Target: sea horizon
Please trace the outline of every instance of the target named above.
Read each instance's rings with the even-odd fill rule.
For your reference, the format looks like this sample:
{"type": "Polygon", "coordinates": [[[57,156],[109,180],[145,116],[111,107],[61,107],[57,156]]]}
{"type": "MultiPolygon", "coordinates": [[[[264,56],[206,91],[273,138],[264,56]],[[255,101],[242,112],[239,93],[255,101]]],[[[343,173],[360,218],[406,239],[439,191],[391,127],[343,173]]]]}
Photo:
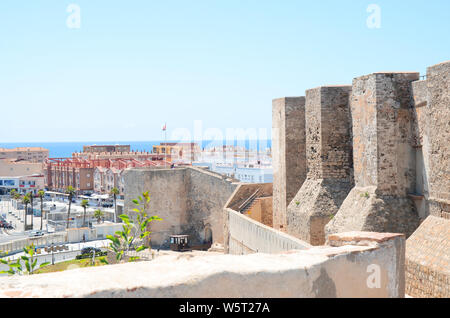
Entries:
{"type": "MultiPolygon", "coordinates": [[[[130,145],[132,151],[142,151],[151,152],[154,145],[158,145],[162,142],[184,142],[186,141],[157,140],[149,141],[94,141],[72,142],[0,142],[0,148],[32,147],[42,147],[49,150],[49,158],[63,158],[72,157],[73,153],[82,151],[84,145],[130,145]]],[[[261,143],[260,151],[266,148],[271,148],[272,141],[268,139],[266,140],[235,140],[233,145],[244,146],[249,150],[256,150],[261,143]]],[[[201,145],[202,149],[220,145],[219,141],[203,140],[201,145]]],[[[232,145],[232,141],[224,141],[222,145],[232,145]]]]}

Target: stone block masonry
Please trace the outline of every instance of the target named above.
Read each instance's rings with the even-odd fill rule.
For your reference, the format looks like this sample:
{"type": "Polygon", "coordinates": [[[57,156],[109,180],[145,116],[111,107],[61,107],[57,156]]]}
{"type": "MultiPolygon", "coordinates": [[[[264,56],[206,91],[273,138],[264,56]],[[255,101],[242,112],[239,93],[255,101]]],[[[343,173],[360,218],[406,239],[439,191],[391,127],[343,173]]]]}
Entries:
{"type": "Polygon", "coordinates": [[[430,143],[429,147],[430,175],[430,194],[429,203],[430,214],[433,215],[450,219],[450,142],[450,60],[427,68],[427,85],[429,102],[427,106],[428,112],[428,131],[430,143]]]}
{"type": "Polygon", "coordinates": [[[327,234],[351,231],[364,231],[405,233],[409,237],[419,225],[419,217],[412,200],[408,197],[408,193],[414,193],[416,179],[416,153],[411,143],[412,129],[411,108],[413,101],[412,87],[411,83],[419,79],[419,73],[376,73],[354,79],[351,102],[351,108],[353,128],[353,155],[355,186],[344,201],[337,214],[326,227],[327,234]]]}
{"type": "Polygon", "coordinates": [[[273,180],[274,187],[273,200],[273,228],[286,232],[287,218],[286,212],[287,207],[298,191],[306,178],[305,112],[305,97],[286,97],[273,100],[273,150],[272,154],[274,171],[273,180]]]}
{"type": "Polygon", "coordinates": [[[413,297],[439,297],[450,298],[450,220],[433,216],[429,216],[420,226],[406,242],[406,293],[413,297]]]}
{"type": "Polygon", "coordinates": [[[352,145],[351,119],[349,103],[349,99],[351,92],[351,86],[324,86],[306,91],[305,121],[306,139],[307,178],[298,192],[288,206],[287,211],[287,233],[307,242],[313,245],[323,245],[325,241],[324,227],[338,211],[341,204],[352,187],[353,183],[352,145]]]}
{"type": "Polygon", "coordinates": [[[135,216],[132,210],[135,206],[132,201],[144,192],[149,191],[151,199],[148,211],[149,215],[158,215],[164,221],[152,222],[151,227],[151,243],[154,248],[162,247],[166,249],[169,245],[169,235],[182,234],[190,235],[190,243],[195,245],[202,244],[212,236],[212,243],[223,244],[223,207],[238,185],[231,180],[224,177],[199,168],[187,167],[172,169],[145,169],[136,168],[127,170],[124,177],[125,181],[125,213],[135,216]]]}

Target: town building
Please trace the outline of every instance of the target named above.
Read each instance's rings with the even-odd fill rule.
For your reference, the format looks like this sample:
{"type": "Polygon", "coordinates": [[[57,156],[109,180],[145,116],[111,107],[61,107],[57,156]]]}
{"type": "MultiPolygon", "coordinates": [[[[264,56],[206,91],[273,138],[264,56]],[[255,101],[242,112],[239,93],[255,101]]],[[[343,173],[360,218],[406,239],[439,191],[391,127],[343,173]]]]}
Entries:
{"type": "Polygon", "coordinates": [[[23,160],[31,162],[44,162],[49,156],[49,150],[41,147],[18,147],[12,149],[4,148],[0,148],[0,159],[12,159],[23,160]]]}
{"type": "Polygon", "coordinates": [[[192,162],[197,160],[201,152],[200,146],[196,143],[178,143],[164,142],[159,145],[155,145],[152,149],[152,153],[160,155],[168,156],[168,161],[175,162],[192,162]]]}
{"type": "Polygon", "coordinates": [[[130,145],[86,145],[84,146],[83,147],[83,152],[86,153],[114,153],[127,152],[131,152],[131,148],[130,145]]]}
{"type": "Polygon", "coordinates": [[[49,158],[45,163],[44,171],[45,179],[45,183],[48,189],[63,192],[68,186],[72,186],[81,194],[92,194],[96,190],[100,190],[99,193],[109,193],[112,188],[116,186],[123,195],[123,183],[121,177],[121,172],[127,168],[140,167],[170,167],[170,163],[160,160],[139,160],[127,158],[101,159],[84,159],[77,157],[72,158],[49,158]]]}
{"type": "Polygon", "coordinates": [[[195,162],[192,166],[208,167],[209,170],[234,178],[244,183],[273,183],[273,170],[271,165],[269,164],[264,165],[255,163],[253,164],[236,164],[222,163],[200,162],[195,162]]]}
{"type": "Polygon", "coordinates": [[[20,176],[8,177],[0,176],[0,195],[7,195],[13,190],[20,194],[32,193],[36,195],[39,190],[43,190],[45,186],[45,179],[43,174],[35,174],[37,175],[20,176]]]}
{"type": "Polygon", "coordinates": [[[28,175],[39,174],[43,174],[43,163],[39,162],[33,162],[27,161],[23,159],[2,159],[0,162],[0,176],[5,177],[15,177],[28,175]]]}

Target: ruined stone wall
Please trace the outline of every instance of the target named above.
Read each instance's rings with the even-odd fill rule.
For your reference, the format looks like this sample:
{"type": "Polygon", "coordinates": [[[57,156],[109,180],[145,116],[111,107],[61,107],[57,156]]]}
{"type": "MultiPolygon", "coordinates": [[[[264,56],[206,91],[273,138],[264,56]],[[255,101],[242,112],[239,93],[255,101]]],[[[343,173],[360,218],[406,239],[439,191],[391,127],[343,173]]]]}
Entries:
{"type": "Polygon", "coordinates": [[[149,215],[159,215],[164,221],[153,222],[151,226],[151,241],[153,247],[168,247],[168,240],[170,235],[179,234],[185,234],[190,235],[190,243],[195,244],[203,243],[206,228],[211,229],[214,243],[223,243],[223,207],[226,202],[233,192],[237,185],[215,174],[199,169],[190,167],[177,169],[130,169],[125,172],[125,214],[135,215],[131,210],[135,207],[132,200],[137,198],[142,192],[149,191],[151,198],[149,210],[149,215]]]}
{"type": "Polygon", "coordinates": [[[245,215],[258,222],[270,227],[273,227],[273,210],[272,212],[273,198],[271,197],[261,197],[263,198],[258,198],[254,200],[251,207],[247,212],[243,213],[245,215]]]}
{"type": "Polygon", "coordinates": [[[411,144],[412,128],[411,108],[413,104],[412,82],[419,78],[419,73],[376,73],[354,79],[352,95],[351,108],[353,127],[353,155],[355,182],[355,186],[342,204],[337,214],[326,227],[327,234],[356,230],[361,231],[387,232],[404,233],[408,236],[419,226],[419,218],[414,205],[408,194],[414,192],[416,179],[416,152],[411,144]]]}
{"type": "Polygon", "coordinates": [[[288,207],[287,211],[288,229],[287,233],[315,245],[322,245],[325,241],[324,227],[337,212],[342,202],[345,198],[353,185],[352,149],[351,144],[351,121],[349,101],[352,86],[325,86],[306,91],[306,152],[308,172],[306,180],[288,207]]]}
{"type": "Polygon", "coordinates": [[[144,192],[149,191],[151,199],[148,211],[148,215],[157,215],[164,220],[151,223],[151,246],[158,249],[161,245],[167,245],[166,241],[170,235],[177,234],[182,234],[182,225],[189,221],[187,213],[188,207],[187,197],[188,191],[188,177],[185,169],[131,169],[126,171],[124,175],[125,191],[124,213],[128,214],[135,217],[135,213],[131,210],[136,207],[131,200],[136,199],[144,192]]]}
{"type": "Polygon", "coordinates": [[[187,206],[187,218],[182,228],[183,233],[190,233],[192,242],[202,243],[205,238],[205,230],[208,226],[211,229],[214,243],[224,244],[223,225],[223,207],[233,193],[237,186],[237,184],[226,180],[222,177],[194,168],[187,168],[188,177],[187,206]]]}
{"type": "Polygon", "coordinates": [[[424,199],[422,203],[426,206],[426,215],[430,214],[420,226],[407,241],[406,258],[406,285],[407,293],[414,297],[450,297],[450,202],[450,158],[449,153],[450,127],[449,123],[450,113],[450,61],[432,66],[427,69],[427,81],[414,83],[415,117],[417,143],[422,145],[424,160],[424,199]]]}
{"type": "Polygon", "coordinates": [[[428,109],[428,97],[427,80],[412,82],[412,89],[414,102],[414,106],[411,110],[412,123],[412,133],[411,144],[416,153],[416,164],[415,162],[416,174],[413,196],[411,196],[419,216],[422,221],[429,215],[429,183],[430,165],[429,161],[430,155],[429,146],[429,129],[428,124],[429,120],[428,109]]]}
{"type": "Polygon", "coordinates": [[[287,97],[273,100],[273,130],[272,134],[273,138],[272,156],[274,171],[273,182],[274,186],[273,201],[273,210],[274,228],[285,231],[287,222],[286,215],[287,206],[291,201],[303,183],[306,177],[306,160],[305,137],[305,97],[287,97]]]}
{"type": "Polygon", "coordinates": [[[450,138],[450,126],[449,122],[450,114],[450,61],[435,65],[427,69],[427,85],[429,97],[428,114],[429,119],[430,157],[430,214],[450,219],[450,146],[449,142],[450,138]]]}

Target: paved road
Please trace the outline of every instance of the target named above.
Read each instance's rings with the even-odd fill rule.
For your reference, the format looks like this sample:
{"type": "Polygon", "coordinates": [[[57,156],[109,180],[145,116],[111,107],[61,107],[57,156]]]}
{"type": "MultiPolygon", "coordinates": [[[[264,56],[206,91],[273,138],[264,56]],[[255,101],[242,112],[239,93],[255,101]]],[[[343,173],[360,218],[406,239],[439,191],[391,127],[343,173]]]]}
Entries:
{"type": "MultiPolygon", "coordinates": [[[[28,237],[28,234],[23,232],[24,224],[20,221],[23,216],[23,211],[18,211],[13,208],[10,202],[6,201],[0,201],[0,215],[6,215],[7,222],[12,223],[15,229],[11,230],[0,229],[0,243],[9,242],[11,241],[28,237]],[[9,213],[9,211],[13,211],[18,218],[9,213]]],[[[33,230],[40,230],[41,217],[33,217],[33,230]]],[[[46,224],[46,220],[43,220],[43,228],[44,232],[47,229],[46,224]]],[[[32,219],[28,215],[29,221],[32,219]]]]}

